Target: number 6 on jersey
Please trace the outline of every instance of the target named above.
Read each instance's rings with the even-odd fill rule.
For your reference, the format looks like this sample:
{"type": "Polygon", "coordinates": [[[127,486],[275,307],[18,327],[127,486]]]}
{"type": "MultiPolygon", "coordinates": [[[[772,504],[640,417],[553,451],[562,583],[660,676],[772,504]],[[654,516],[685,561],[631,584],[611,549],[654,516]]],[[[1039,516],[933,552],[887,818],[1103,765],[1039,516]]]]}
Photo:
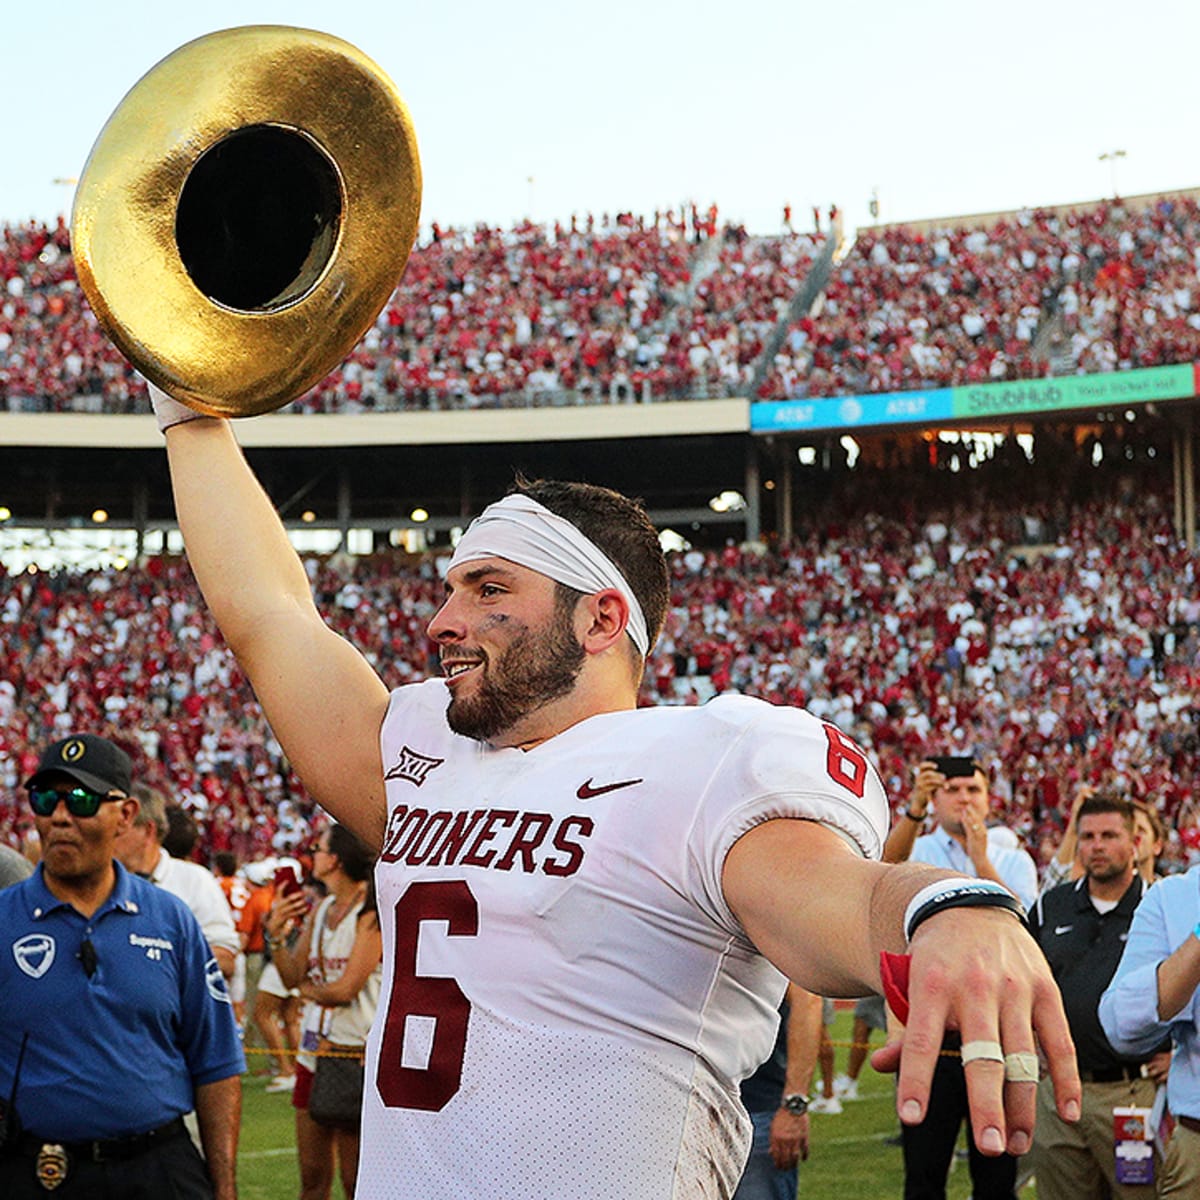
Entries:
{"type": "Polygon", "coordinates": [[[449,936],[475,936],[478,931],[478,905],[465,881],[413,882],[395,906],[395,962],[377,1075],[378,1092],[387,1107],[440,1111],[460,1088],[471,1003],[453,978],[416,975],[417,953],[422,921],[447,921],[449,936]],[[427,1067],[417,1068],[402,1065],[408,1017],[423,1016],[435,1022],[427,1067]]]}

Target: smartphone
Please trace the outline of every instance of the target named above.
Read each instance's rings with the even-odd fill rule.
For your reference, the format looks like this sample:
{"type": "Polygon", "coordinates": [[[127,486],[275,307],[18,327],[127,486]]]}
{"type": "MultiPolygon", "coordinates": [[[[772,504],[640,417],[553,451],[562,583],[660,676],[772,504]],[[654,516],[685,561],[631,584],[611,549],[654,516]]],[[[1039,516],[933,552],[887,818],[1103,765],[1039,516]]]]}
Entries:
{"type": "Polygon", "coordinates": [[[284,865],[277,868],[274,874],[274,886],[277,895],[288,896],[302,891],[301,884],[292,865],[284,865]]]}
{"type": "Polygon", "coordinates": [[[977,768],[974,758],[967,756],[941,756],[930,759],[936,766],[938,771],[947,778],[970,777],[974,775],[977,768]]]}

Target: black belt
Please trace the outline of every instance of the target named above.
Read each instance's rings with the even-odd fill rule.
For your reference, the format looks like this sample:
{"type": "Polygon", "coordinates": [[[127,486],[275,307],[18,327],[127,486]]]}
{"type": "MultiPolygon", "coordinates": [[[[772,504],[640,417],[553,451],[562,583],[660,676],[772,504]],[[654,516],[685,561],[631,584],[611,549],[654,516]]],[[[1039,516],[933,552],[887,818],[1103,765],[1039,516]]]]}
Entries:
{"type": "Polygon", "coordinates": [[[27,1132],[22,1133],[14,1148],[16,1153],[36,1157],[46,1145],[59,1145],[71,1159],[99,1162],[128,1159],[143,1153],[155,1145],[164,1143],[187,1133],[183,1117],[177,1117],[161,1126],[143,1133],[115,1139],[72,1142],[62,1143],[27,1132]]]}
{"type": "Polygon", "coordinates": [[[1128,1080],[1132,1081],[1144,1078],[1142,1064],[1133,1064],[1099,1069],[1090,1071],[1081,1069],[1079,1073],[1082,1083],[1110,1083],[1128,1080]]]}

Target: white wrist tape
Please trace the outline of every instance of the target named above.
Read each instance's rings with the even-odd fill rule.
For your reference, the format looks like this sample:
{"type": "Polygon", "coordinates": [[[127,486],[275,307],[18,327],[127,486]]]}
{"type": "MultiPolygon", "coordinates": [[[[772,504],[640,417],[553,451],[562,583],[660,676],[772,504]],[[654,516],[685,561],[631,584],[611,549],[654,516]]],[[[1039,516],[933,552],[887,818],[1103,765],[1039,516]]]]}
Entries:
{"type": "Polygon", "coordinates": [[[160,432],[164,433],[172,426],[203,418],[203,414],[175,400],[153,384],[147,381],[151,405],[157,420],[160,432]]]}

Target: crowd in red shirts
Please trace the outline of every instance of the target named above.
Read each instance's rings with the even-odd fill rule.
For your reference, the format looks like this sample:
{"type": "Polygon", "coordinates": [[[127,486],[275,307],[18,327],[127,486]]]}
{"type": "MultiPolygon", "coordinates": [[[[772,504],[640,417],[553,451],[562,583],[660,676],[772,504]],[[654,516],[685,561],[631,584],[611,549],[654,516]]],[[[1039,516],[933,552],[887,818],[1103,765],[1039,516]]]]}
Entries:
{"type": "Polygon", "coordinates": [[[795,322],[759,398],[815,397],[973,384],[1039,377],[1057,371],[1091,373],[1194,360],[1200,352],[1200,207],[1192,197],[1166,197],[1139,209],[1115,200],[1075,211],[1032,210],[990,221],[919,231],[898,227],[864,232],[831,276],[820,313],[795,322]]]}
{"type": "MultiPolygon", "coordinates": [[[[915,763],[926,753],[974,753],[991,766],[1006,820],[1033,844],[1055,838],[1076,787],[1085,782],[1150,797],[1174,827],[1172,854],[1200,856],[1200,827],[1193,797],[1200,744],[1200,604],[1196,561],[1172,532],[1161,460],[1112,456],[1101,465],[1040,435],[1037,469],[1005,454],[969,475],[906,469],[899,489],[895,470],[862,466],[816,485],[801,528],[789,544],[686,549],[670,555],[673,599],[663,635],[649,659],[642,702],[692,705],[731,689],[806,708],[848,732],[871,752],[896,803],[906,796],[915,763]],[[880,495],[897,498],[880,512],[880,495]]],[[[184,561],[152,557],[139,568],[116,571],[0,576],[0,838],[17,842],[29,819],[19,787],[45,743],[75,728],[106,733],[134,753],[139,775],[182,799],[199,817],[208,853],[231,848],[243,859],[307,844],[313,808],[262,721],[257,705],[205,610],[184,561]]],[[[314,594],[332,623],[365,651],[390,687],[423,678],[437,669],[424,629],[442,594],[437,556],[307,559],[314,594]]]]}
{"type": "MultiPolygon", "coordinates": [[[[525,222],[511,228],[442,229],[436,225],[411,257],[404,279],[379,317],[346,361],[294,405],[296,412],[466,408],[551,403],[621,403],[691,395],[712,396],[745,393],[756,356],[811,263],[814,241],[806,235],[751,239],[739,228],[716,229],[714,207],[691,223],[660,213],[651,223],[628,214],[548,227],[525,222]]],[[[144,387],[101,333],[74,276],[67,231],[61,222],[54,231],[36,224],[0,229],[0,410],[131,412],[144,404],[144,387]]]]}
{"type": "MultiPolygon", "coordinates": [[[[718,226],[714,207],[690,221],[666,213],[649,220],[623,214],[548,226],[523,221],[512,228],[431,229],[414,251],[404,278],[378,320],[343,364],[293,406],[298,411],[437,409],[542,404],[614,403],[748,394],[764,348],[806,275],[822,240],[818,233],[752,237],[738,226],[718,226]]],[[[1139,209],[1114,200],[1075,211],[1041,210],[926,230],[898,227],[863,231],[848,255],[834,266],[818,308],[791,324],[756,398],[818,397],[1039,377],[1053,370],[1093,372],[1192,360],[1200,356],[1200,207],[1190,198],[1176,196],[1139,209]]],[[[53,229],[36,224],[0,228],[0,409],[130,411],[145,404],[143,386],[100,332],[75,280],[67,230],[61,221],[53,229]]]]}

